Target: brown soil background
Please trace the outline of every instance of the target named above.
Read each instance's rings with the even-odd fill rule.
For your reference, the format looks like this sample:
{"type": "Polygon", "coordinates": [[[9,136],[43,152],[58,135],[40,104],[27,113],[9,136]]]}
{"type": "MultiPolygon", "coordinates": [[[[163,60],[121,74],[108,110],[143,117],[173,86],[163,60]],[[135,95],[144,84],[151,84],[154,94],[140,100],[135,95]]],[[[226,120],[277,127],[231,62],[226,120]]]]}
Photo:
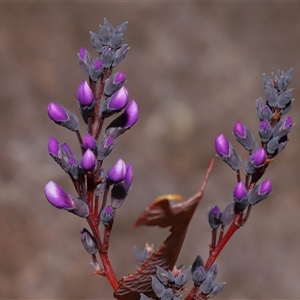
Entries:
{"type": "MultiPolygon", "coordinates": [[[[89,43],[89,31],[97,31],[105,16],[115,26],[126,20],[129,24],[124,41],[132,47],[126,59],[117,69],[126,71],[128,91],[140,106],[140,120],[134,128],[118,139],[116,148],[106,162],[106,169],[120,157],[133,164],[135,179],[129,196],[117,215],[111,243],[110,256],[119,279],[135,269],[131,246],[143,247],[146,241],[158,246],[167,234],[166,230],[142,228],[133,230],[132,225],[146,205],[157,196],[167,193],[179,193],[186,197],[191,196],[200,187],[208,161],[214,156],[213,140],[221,131],[227,135],[245,160],[246,154],[234,141],[231,131],[235,122],[241,119],[257,135],[258,122],[255,111],[255,99],[264,95],[260,74],[294,67],[294,107],[291,113],[296,124],[290,136],[288,147],[271,165],[265,177],[272,180],[274,192],[266,201],[255,207],[248,223],[233,238],[217,261],[220,270],[217,281],[227,281],[226,287],[218,299],[299,299],[300,295],[300,237],[299,167],[300,57],[300,3],[243,3],[149,2],[93,2],[4,3],[0,3],[0,105],[1,167],[0,188],[0,299],[112,299],[112,291],[104,278],[94,275],[89,265],[90,259],[82,247],[78,234],[86,221],[48,205],[43,191],[46,181],[54,180],[72,193],[73,188],[67,177],[47,154],[47,139],[52,135],[62,142],[67,142],[79,156],[79,149],[74,135],[50,122],[45,111],[49,101],[55,101],[76,112],[77,108],[75,97],[77,86],[84,76],[77,62],[77,52],[83,45],[96,57],[89,43]]],[[[192,222],[178,262],[190,266],[197,254],[207,257],[210,234],[206,219],[206,210],[211,203],[224,208],[230,202],[236,176],[221,160],[217,160],[203,200],[192,222]]]]}

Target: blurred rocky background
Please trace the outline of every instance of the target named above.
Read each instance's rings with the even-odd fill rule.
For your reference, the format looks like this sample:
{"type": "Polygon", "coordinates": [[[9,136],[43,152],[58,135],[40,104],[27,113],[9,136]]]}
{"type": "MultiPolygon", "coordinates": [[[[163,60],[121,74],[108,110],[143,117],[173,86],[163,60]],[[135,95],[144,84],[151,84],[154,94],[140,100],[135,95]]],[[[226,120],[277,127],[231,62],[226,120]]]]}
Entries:
{"type": "MultiPolygon", "coordinates": [[[[71,193],[75,191],[66,175],[47,153],[47,139],[53,135],[61,142],[67,142],[78,156],[79,150],[75,135],[51,122],[47,116],[46,109],[48,101],[55,101],[76,112],[75,92],[84,75],[77,62],[77,53],[83,45],[96,57],[89,41],[89,31],[97,31],[105,16],[115,26],[127,20],[129,24],[124,40],[131,48],[126,59],[117,69],[126,72],[129,95],[139,103],[140,118],[136,126],[118,139],[116,147],[105,163],[106,169],[120,157],[133,165],[135,177],[130,195],[116,216],[111,243],[110,256],[118,278],[134,271],[136,266],[132,253],[132,245],[143,248],[146,241],[158,247],[167,235],[168,231],[154,228],[132,228],[133,223],[150,201],[161,194],[178,193],[187,198],[199,189],[209,160],[214,156],[213,139],[221,132],[227,135],[245,159],[247,154],[234,141],[231,131],[237,120],[243,121],[257,137],[258,122],[255,110],[255,99],[264,95],[261,74],[294,67],[293,87],[296,100],[291,114],[296,124],[291,134],[287,149],[271,164],[265,177],[272,179],[274,192],[268,199],[255,207],[246,226],[235,235],[217,261],[220,269],[217,281],[226,281],[227,285],[218,299],[295,299],[300,297],[300,228],[299,169],[300,51],[300,3],[204,3],[115,2],[91,3],[50,2],[46,3],[0,3],[0,135],[1,139],[0,214],[0,299],[112,299],[112,290],[104,278],[94,275],[89,263],[91,259],[82,247],[79,234],[86,221],[66,212],[57,210],[46,201],[43,190],[47,181],[54,180],[71,193]]],[[[210,233],[206,218],[207,207],[212,203],[224,208],[230,202],[236,176],[221,160],[217,160],[203,200],[191,224],[178,262],[190,266],[198,253],[206,260],[210,233]]]]}

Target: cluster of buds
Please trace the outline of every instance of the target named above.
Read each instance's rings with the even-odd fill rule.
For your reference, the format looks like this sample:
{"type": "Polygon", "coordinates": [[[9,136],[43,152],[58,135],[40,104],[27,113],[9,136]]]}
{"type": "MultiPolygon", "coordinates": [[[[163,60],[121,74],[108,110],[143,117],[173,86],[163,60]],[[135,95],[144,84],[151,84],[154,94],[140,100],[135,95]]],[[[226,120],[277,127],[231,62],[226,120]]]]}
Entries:
{"type": "Polygon", "coordinates": [[[218,273],[218,267],[216,263],[206,269],[204,267],[204,263],[201,257],[198,254],[192,266],[186,269],[185,270],[183,265],[174,268],[172,271],[168,270],[168,271],[158,266],[156,268],[156,272],[155,276],[151,276],[152,280],[152,289],[155,294],[155,298],[150,298],[141,292],[140,300],[160,299],[163,300],[180,300],[182,296],[179,293],[184,290],[184,285],[192,278],[194,285],[197,289],[197,293],[195,294],[193,299],[199,299],[203,300],[214,297],[220,294],[226,282],[214,283],[218,273]]]}
{"type": "Polygon", "coordinates": [[[240,156],[223,134],[220,134],[215,140],[215,148],[219,157],[237,172],[237,183],[233,190],[233,202],[221,213],[217,206],[211,206],[208,211],[208,217],[210,225],[214,230],[220,224],[225,225],[229,224],[233,219],[235,214],[243,212],[249,206],[253,206],[266,198],[272,192],[272,186],[270,180],[265,180],[258,185],[258,182],[264,174],[269,164],[285,147],[288,141],[288,134],[294,125],[291,117],[284,117],[290,110],[294,100],[292,97],[292,89],[287,89],[292,79],[292,69],[285,73],[279,70],[272,78],[263,73],[263,84],[265,89],[266,103],[260,98],[256,100],[256,106],[257,116],[260,122],[258,130],[260,138],[260,145],[256,143],[253,136],[250,131],[242,122],[238,121],[233,128],[233,134],[236,139],[249,153],[249,155],[245,162],[246,177],[244,182],[241,181],[240,170],[242,164],[240,156]]]}
{"type": "Polygon", "coordinates": [[[241,177],[240,171],[242,163],[240,156],[226,137],[222,134],[216,137],[215,142],[215,148],[217,155],[235,171],[237,176],[237,183],[233,189],[233,201],[222,212],[218,206],[211,205],[208,210],[208,221],[212,231],[212,241],[210,247],[210,258],[208,264],[209,266],[215,259],[235,230],[244,225],[250,215],[251,207],[256,204],[267,198],[272,191],[272,185],[269,178],[258,183],[266,171],[270,162],[286,147],[288,140],[288,135],[294,125],[291,117],[286,115],[290,110],[294,100],[292,97],[292,89],[287,89],[292,79],[292,68],[285,73],[279,70],[276,74],[272,74],[272,78],[263,73],[263,83],[265,91],[266,102],[260,98],[256,100],[256,110],[259,121],[258,132],[260,139],[260,143],[255,142],[254,138],[249,129],[241,122],[237,122],[233,129],[233,134],[236,140],[248,151],[249,155],[245,162],[245,169],[246,173],[244,181],[241,177]],[[231,228],[223,237],[224,231],[224,227],[231,224],[231,228]],[[219,236],[217,239],[217,229],[221,227],[219,236]]]}
{"type": "MultiPolygon", "coordinates": [[[[113,150],[117,137],[132,127],[138,120],[138,107],[135,100],[130,101],[128,92],[125,86],[125,73],[120,71],[113,74],[113,68],[119,64],[125,57],[129,49],[127,44],[122,44],[123,36],[126,29],[127,21],[115,28],[104,18],[104,24],[100,26],[100,30],[98,34],[91,32],[91,43],[98,54],[97,58],[93,59],[90,53],[83,47],[79,50],[78,56],[79,64],[87,78],[79,84],[76,94],[76,99],[82,119],[87,126],[87,134],[82,137],[79,130],[80,125],[78,117],[66,108],[51,101],[48,106],[48,115],[53,122],[76,133],[81,151],[81,157],[76,157],[66,143],[59,143],[56,138],[50,137],[48,144],[48,152],[59,165],[69,176],[77,192],[77,196],[72,196],[61,188],[57,183],[50,181],[45,186],[45,194],[48,201],[57,208],[66,210],[82,218],[86,218],[91,228],[92,233],[85,228],[81,231],[81,240],[84,247],[89,254],[93,256],[93,263],[98,266],[95,255],[98,251],[102,253],[107,252],[111,228],[116,210],[123,204],[132,183],[133,173],[131,165],[120,159],[111,167],[106,172],[102,165],[104,160],[113,150]],[[105,119],[119,113],[104,129],[103,137],[99,141],[105,119]],[[99,228],[101,222],[105,231],[102,237],[99,228]]],[[[109,261],[104,263],[104,274],[108,266],[109,261]]],[[[111,282],[117,281],[112,277],[111,282]]]]}

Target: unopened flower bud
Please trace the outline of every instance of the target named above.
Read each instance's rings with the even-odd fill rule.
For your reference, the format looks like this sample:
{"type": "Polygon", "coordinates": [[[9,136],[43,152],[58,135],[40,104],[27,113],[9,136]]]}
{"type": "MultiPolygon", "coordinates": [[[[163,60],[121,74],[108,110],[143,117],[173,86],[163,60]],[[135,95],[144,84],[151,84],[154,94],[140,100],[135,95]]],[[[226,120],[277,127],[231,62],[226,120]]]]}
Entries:
{"type": "Polygon", "coordinates": [[[113,221],[115,210],[109,205],[108,205],[104,207],[100,214],[100,218],[103,225],[107,226],[113,221]]]}
{"type": "Polygon", "coordinates": [[[290,89],[288,90],[287,90],[283,92],[279,95],[278,102],[278,108],[284,109],[287,106],[291,103],[292,99],[292,90],[290,89]]]}
{"type": "Polygon", "coordinates": [[[278,95],[276,89],[272,87],[268,86],[265,87],[265,92],[266,100],[267,104],[271,107],[275,107],[278,106],[278,95]]]}
{"type": "Polygon", "coordinates": [[[115,164],[115,165],[108,170],[106,176],[108,180],[112,183],[117,183],[123,180],[125,180],[124,179],[126,175],[126,167],[124,161],[121,159],[119,159],[115,164]]]}
{"type": "Polygon", "coordinates": [[[284,119],[277,123],[273,129],[273,136],[276,137],[276,136],[280,138],[288,134],[291,130],[294,125],[293,121],[291,117],[288,117],[284,119]]]}
{"type": "Polygon", "coordinates": [[[72,131],[78,131],[79,127],[79,121],[75,114],[74,114],[62,106],[59,105],[51,101],[48,105],[48,115],[51,119],[55,123],[72,131]]]}
{"type": "Polygon", "coordinates": [[[98,57],[93,63],[89,71],[89,77],[90,77],[92,81],[97,82],[99,79],[103,71],[103,64],[102,62],[98,57]]]}
{"type": "Polygon", "coordinates": [[[121,44],[123,39],[123,33],[114,33],[112,37],[109,42],[109,46],[113,49],[114,49],[118,48],[121,44]]]}
{"type": "Polygon", "coordinates": [[[96,52],[98,52],[100,54],[103,50],[103,46],[98,35],[99,34],[93,33],[95,32],[90,31],[90,41],[92,45],[96,52]]]}
{"type": "Polygon", "coordinates": [[[212,298],[218,295],[222,292],[224,285],[225,287],[226,282],[221,282],[217,284],[214,284],[212,290],[208,296],[210,297],[208,298],[212,298]]]}
{"type": "Polygon", "coordinates": [[[114,147],[114,139],[110,136],[108,136],[104,138],[102,142],[98,144],[97,149],[97,160],[102,161],[110,154],[114,147]]]}
{"type": "Polygon", "coordinates": [[[112,25],[110,24],[106,18],[104,18],[104,24],[100,26],[99,35],[100,40],[103,45],[107,45],[109,42],[109,41],[111,38],[114,31],[114,29],[112,25]]]}
{"type": "Polygon", "coordinates": [[[102,52],[100,56],[100,58],[103,64],[103,68],[110,68],[114,59],[114,53],[111,48],[112,47],[106,46],[102,52]]]}
{"type": "Polygon", "coordinates": [[[85,80],[81,82],[77,90],[76,98],[78,102],[79,105],[83,107],[89,107],[93,105],[94,103],[94,98],[93,93],[87,82],[85,80]]]}
{"type": "Polygon", "coordinates": [[[249,130],[243,123],[238,121],[235,125],[233,131],[233,133],[236,139],[246,150],[251,151],[255,146],[255,141],[253,136],[249,130]]]}
{"type": "Polygon", "coordinates": [[[135,101],[136,100],[132,100],[123,113],[118,117],[111,122],[107,127],[105,131],[105,135],[107,136],[111,136],[115,139],[120,135],[124,133],[125,131],[129,129],[137,122],[139,114],[138,107],[135,101]]]}
{"type": "Polygon", "coordinates": [[[220,134],[215,140],[215,149],[219,157],[226,163],[234,170],[236,171],[240,169],[241,165],[241,159],[239,155],[223,134],[220,134]]]}
{"type": "Polygon", "coordinates": [[[259,134],[261,138],[262,142],[266,143],[269,142],[273,134],[273,131],[269,121],[267,120],[263,120],[260,124],[259,130],[259,134]]]}
{"type": "Polygon", "coordinates": [[[237,212],[243,211],[248,205],[249,203],[247,196],[247,189],[243,182],[239,181],[241,182],[237,183],[235,187],[233,192],[233,196],[235,204],[235,208],[237,212]]]}
{"type": "Polygon", "coordinates": [[[279,137],[273,137],[267,144],[267,153],[270,154],[274,154],[277,149],[278,149],[279,143],[279,137]]]}
{"type": "Polygon", "coordinates": [[[226,207],[222,213],[221,222],[222,225],[225,226],[229,225],[233,220],[235,215],[235,202],[231,203],[226,207]]]}
{"type": "Polygon", "coordinates": [[[201,288],[203,294],[208,294],[212,291],[213,285],[213,279],[212,281],[211,277],[206,277],[206,278],[203,282],[201,288]]]}
{"type": "Polygon", "coordinates": [[[218,206],[216,206],[210,205],[208,211],[208,221],[211,228],[215,230],[220,226],[221,222],[221,220],[222,214],[218,206]]]}
{"type": "Polygon", "coordinates": [[[260,148],[250,155],[246,161],[246,167],[245,167],[247,174],[252,174],[256,171],[255,170],[263,166],[265,161],[266,161],[267,156],[265,150],[262,148],[260,148]]]}
{"type": "Polygon", "coordinates": [[[84,247],[87,252],[91,255],[95,254],[97,251],[97,247],[94,239],[91,233],[85,228],[81,231],[81,240],[84,247]]]}
{"type": "Polygon", "coordinates": [[[206,278],[206,273],[203,266],[201,266],[197,268],[192,274],[192,279],[194,282],[196,286],[200,286],[202,283],[206,278]]]}
{"type": "Polygon", "coordinates": [[[120,48],[116,50],[112,66],[113,67],[117,66],[120,62],[121,63],[126,56],[128,51],[129,51],[130,47],[126,44],[123,44],[120,48]]]}
{"type": "Polygon", "coordinates": [[[250,191],[248,195],[249,203],[252,205],[254,205],[258,203],[268,197],[269,194],[271,193],[272,189],[271,181],[270,180],[266,180],[261,183],[262,184],[257,185],[250,191]]]}
{"type": "Polygon", "coordinates": [[[50,137],[48,141],[48,151],[51,157],[59,164],[60,164],[61,158],[60,149],[60,145],[58,141],[53,137],[50,137]]]}
{"type": "Polygon", "coordinates": [[[125,76],[124,72],[120,71],[110,76],[110,78],[105,82],[104,91],[105,95],[110,96],[123,86],[125,82],[125,76]]]}
{"type": "Polygon", "coordinates": [[[129,97],[127,89],[123,86],[118,90],[110,97],[106,99],[102,103],[100,109],[100,113],[104,119],[105,118],[106,118],[117,112],[118,112],[125,108],[128,103],[129,97]]]}
{"type": "Polygon", "coordinates": [[[79,64],[84,72],[86,76],[89,76],[89,70],[92,65],[93,61],[93,59],[90,53],[83,47],[81,47],[78,54],[78,58],[79,64]]]}
{"type": "Polygon", "coordinates": [[[62,209],[64,209],[77,215],[77,216],[86,218],[89,214],[89,210],[87,205],[85,202],[78,198],[70,195],[64,191],[61,187],[52,181],[49,181],[45,186],[45,195],[50,204],[51,204],[57,208],[62,209]]]}
{"type": "Polygon", "coordinates": [[[83,138],[82,142],[82,146],[85,150],[89,149],[93,151],[94,150],[96,146],[96,142],[95,138],[90,135],[91,134],[86,134],[83,138]]]}
{"type": "Polygon", "coordinates": [[[90,171],[95,167],[96,159],[96,158],[93,152],[89,149],[87,149],[82,157],[80,164],[80,167],[86,172],[90,171]]]}

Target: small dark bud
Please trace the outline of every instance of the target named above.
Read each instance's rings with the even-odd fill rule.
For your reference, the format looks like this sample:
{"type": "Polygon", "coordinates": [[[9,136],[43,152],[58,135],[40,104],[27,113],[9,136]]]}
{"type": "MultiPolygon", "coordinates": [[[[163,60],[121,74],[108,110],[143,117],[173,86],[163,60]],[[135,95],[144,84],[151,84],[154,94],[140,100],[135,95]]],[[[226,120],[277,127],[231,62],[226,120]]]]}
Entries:
{"type": "Polygon", "coordinates": [[[81,240],[84,247],[87,252],[91,255],[96,253],[97,251],[97,249],[95,241],[91,233],[85,228],[84,228],[81,233],[81,240]]]}

